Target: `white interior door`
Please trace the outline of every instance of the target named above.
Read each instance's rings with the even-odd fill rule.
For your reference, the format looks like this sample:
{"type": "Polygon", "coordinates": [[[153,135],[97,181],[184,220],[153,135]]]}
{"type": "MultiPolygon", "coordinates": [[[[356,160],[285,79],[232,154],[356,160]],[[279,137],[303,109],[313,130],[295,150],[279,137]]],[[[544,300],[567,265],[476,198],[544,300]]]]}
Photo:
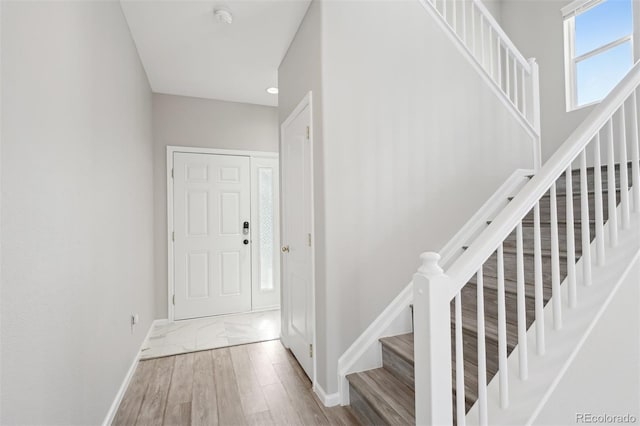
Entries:
{"type": "Polygon", "coordinates": [[[174,292],[174,316],[175,320],[240,312],[251,310],[251,272],[250,229],[244,226],[250,219],[250,161],[249,157],[187,153],[174,153],[174,292]]]}
{"type": "Polygon", "coordinates": [[[314,328],[313,319],[313,293],[311,231],[312,226],[311,215],[312,198],[311,175],[311,149],[309,137],[309,129],[311,124],[310,107],[308,103],[297,115],[285,123],[282,130],[282,193],[283,201],[282,224],[282,246],[283,287],[285,294],[284,325],[286,329],[286,342],[309,377],[312,377],[313,365],[312,359],[313,353],[312,348],[314,328]]]}

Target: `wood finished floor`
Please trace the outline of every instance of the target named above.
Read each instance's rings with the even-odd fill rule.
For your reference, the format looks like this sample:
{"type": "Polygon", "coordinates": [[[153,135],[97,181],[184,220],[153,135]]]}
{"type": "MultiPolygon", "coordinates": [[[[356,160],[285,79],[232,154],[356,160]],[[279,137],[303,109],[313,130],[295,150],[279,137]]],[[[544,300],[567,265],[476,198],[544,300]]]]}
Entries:
{"type": "Polygon", "coordinates": [[[225,425],[360,425],[350,410],[344,407],[325,408],[311,389],[311,383],[291,353],[283,347],[279,340],[271,341],[159,358],[140,362],[116,414],[113,425],[168,425],[175,426],[198,425],[225,425]]]}

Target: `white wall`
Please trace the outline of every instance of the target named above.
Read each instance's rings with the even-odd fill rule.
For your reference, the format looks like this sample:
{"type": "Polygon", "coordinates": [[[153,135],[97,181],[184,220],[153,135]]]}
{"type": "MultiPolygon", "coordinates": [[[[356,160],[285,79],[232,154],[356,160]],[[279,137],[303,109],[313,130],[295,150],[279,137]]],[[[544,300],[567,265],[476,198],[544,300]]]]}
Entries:
{"type": "Polygon", "coordinates": [[[2,21],[2,223],[1,354],[2,424],[97,424],[103,420],[154,317],[153,298],[153,237],[151,92],[118,2],[3,2],[2,21]],[[129,315],[139,313],[141,322],[132,332],[129,315]]]}
{"type": "MultiPolygon", "coordinates": [[[[507,34],[525,57],[536,57],[540,70],[542,145],[542,158],[543,162],[549,158],[587,116],[593,110],[594,106],[582,108],[571,112],[566,112],[565,91],[563,22],[561,9],[572,0],[547,0],[543,1],[523,0],[502,0],[501,11],[501,24],[507,34]]],[[[636,37],[634,45],[636,49],[636,58],[640,58],[639,48],[640,44],[640,31],[636,29],[636,37]]],[[[634,2],[636,28],[640,28],[640,7],[634,2]]]]}
{"type": "Polygon", "coordinates": [[[315,2],[311,7],[305,20],[280,68],[280,120],[285,120],[289,107],[282,101],[290,95],[292,101],[310,88],[322,91],[322,117],[314,119],[314,126],[322,125],[320,161],[316,162],[316,216],[317,264],[318,382],[329,394],[337,390],[336,370],[338,358],[364,329],[412,278],[421,251],[439,249],[507,177],[514,169],[532,167],[532,144],[492,92],[435,24],[417,1],[315,2]],[[295,79],[309,67],[321,70],[321,81],[295,79]]]}
{"type": "Polygon", "coordinates": [[[504,0],[483,0],[482,2],[487,8],[491,14],[502,27],[502,5],[504,0]]]}
{"type": "Polygon", "coordinates": [[[588,337],[583,347],[535,421],[534,425],[565,425],[580,424],[576,420],[576,413],[620,415],[630,414],[640,421],[640,312],[638,308],[640,301],[640,261],[636,261],[626,279],[592,332],[588,337]]]}
{"type": "Polygon", "coordinates": [[[278,110],[274,107],[160,94],[153,94],[153,128],[154,224],[155,246],[154,250],[155,274],[155,307],[158,318],[167,318],[167,222],[166,145],[274,152],[278,151],[278,110]]]}

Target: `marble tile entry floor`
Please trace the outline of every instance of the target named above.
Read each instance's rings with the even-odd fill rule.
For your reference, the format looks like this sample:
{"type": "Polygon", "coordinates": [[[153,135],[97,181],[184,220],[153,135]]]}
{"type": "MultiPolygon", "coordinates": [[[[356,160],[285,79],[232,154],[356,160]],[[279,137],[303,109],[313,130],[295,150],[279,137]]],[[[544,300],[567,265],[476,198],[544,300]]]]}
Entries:
{"type": "Polygon", "coordinates": [[[155,326],[143,348],[141,358],[142,360],[204,350],[277,339],[280,335],[280,309],[268,311],[218,316],[171,322],[155,326]]]}

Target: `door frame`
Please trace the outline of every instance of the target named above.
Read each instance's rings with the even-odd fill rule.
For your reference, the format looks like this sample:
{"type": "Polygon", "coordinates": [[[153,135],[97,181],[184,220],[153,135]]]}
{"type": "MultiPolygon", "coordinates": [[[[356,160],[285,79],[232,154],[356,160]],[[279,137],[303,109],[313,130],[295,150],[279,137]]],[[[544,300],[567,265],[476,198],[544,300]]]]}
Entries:
{"type": "MultiPolygon", "coordinates": [[[[316,383],[317,373],[317,350],[316,309],[316,264],[315,260],[316,254],[315,211],[314,170],[314,131],[313,114],[312,91],[309,91],[280,126],[280,149],[282,149],[282,145],[286,132],[287,127],[308,105],[310,129],[309,134],[310,158],[309,170],[310,174],[310,195],[311,245],[311,284],[312,288],[311,297],[311,315],[312,321],[311,328],[313,333],[312,346],[313,344],[312,359],[312,390],[317,391],[316,383]]],[[[289,292],[284,278],[283,267],[284,259],[281,254],[281,263],[280,267],[281,273],[281,339],[285,347],[289,348],[288,324],[287,321],[289,312],[289,308],[286,302],[289,292]]],[[[283,216],[284,218],[284,203],[285,197],[282,189],[284,185],[280,184],[280,228],[281,232],[280,241],[283,245],[282,233],[284,229],[283,216]]],[[[286,167],[281,157],[280,162],[280,177],[285,176],[284,171],[286,167]]]]}
{"type": "MultiPolygon", "coordinates": [[[[172,236],[173,230],[174,214],[173,210],[174,204],[174,196],[172,171],[174,167],[174,153],[183,153],[206,154],[249,157],[250,158],[279,158],[279,152],[252,151],[191,147],[169,145],[166,148],[166,154],[167,204],[166,208],[167,214],[167,269],[168,273],[167,298],[168,321],[175,321],[175,315],[173,301],[173,296],[175,287],[174,266],[174,250],[172,236]]],[[[249,186],[253,191],[253,181],[249,186]]],[[[253,258],[250,263],[253,269],[253,258]]]]}

